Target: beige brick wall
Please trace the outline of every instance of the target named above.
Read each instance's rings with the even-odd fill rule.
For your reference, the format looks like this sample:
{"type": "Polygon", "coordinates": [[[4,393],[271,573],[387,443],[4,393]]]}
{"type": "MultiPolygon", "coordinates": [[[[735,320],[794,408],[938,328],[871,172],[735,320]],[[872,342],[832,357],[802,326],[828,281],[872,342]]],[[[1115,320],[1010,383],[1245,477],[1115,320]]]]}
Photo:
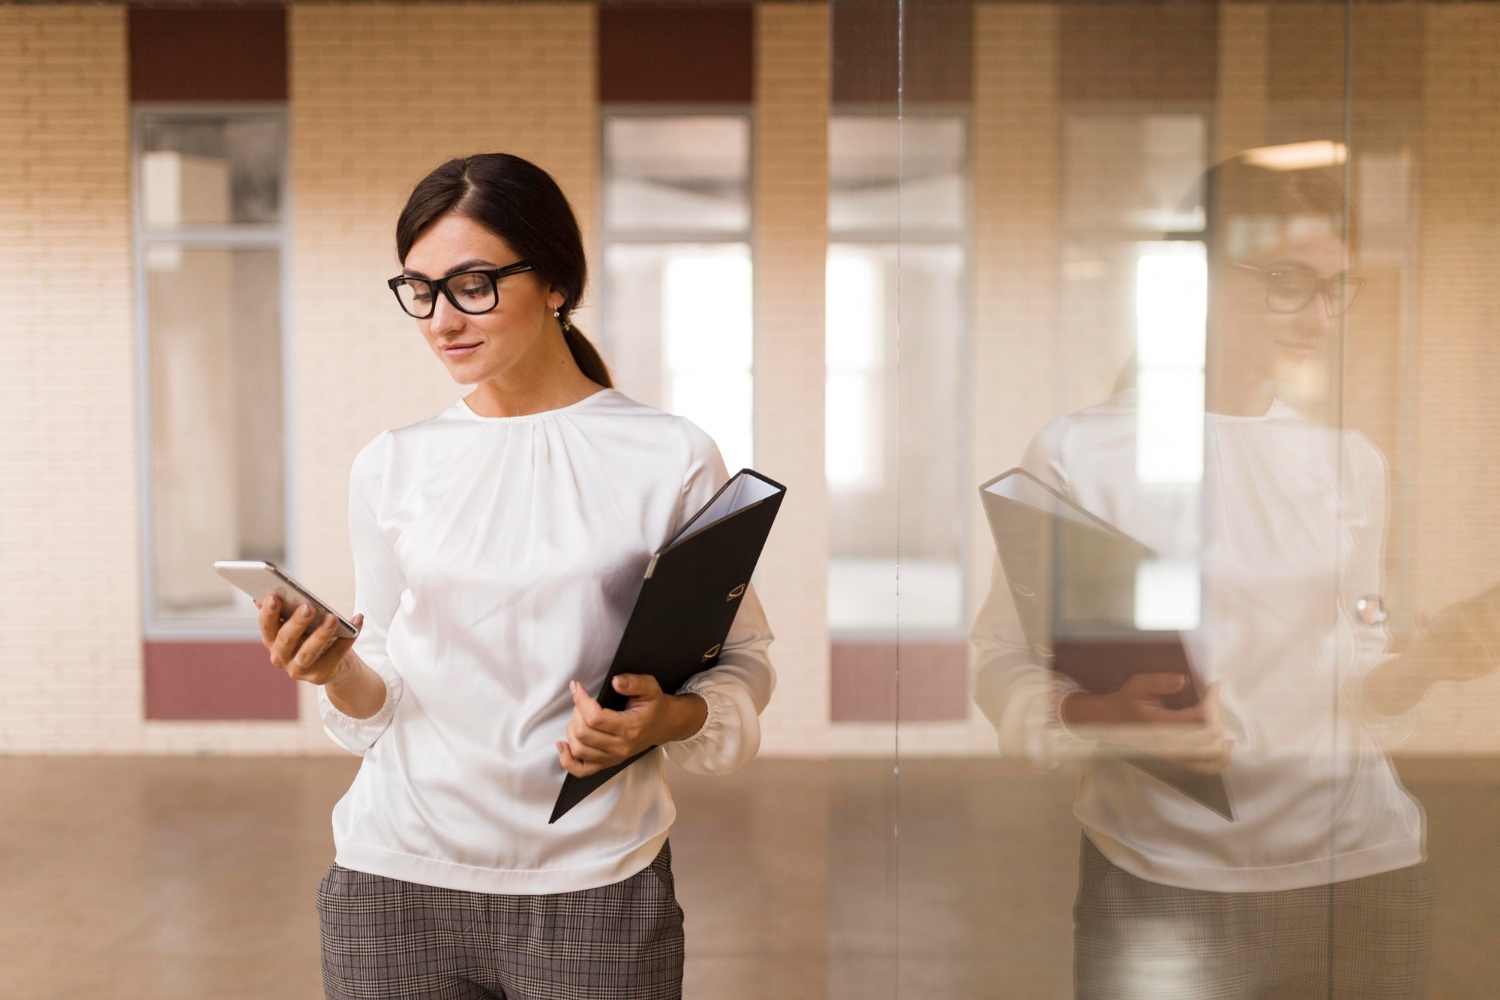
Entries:
{"type": "MultiPolygon", "coordinates": [[[[136,382],[129,225],[129,127],[124,13],[118,7],[0,7],[0,117],[15,141],[0,145],[0,263],[13,277],[0,292],[0,559],[28,573],[6,573],[0,594],[0,752],[329,752],[305,690],[301,723],[144,723],[142,713],[136,382]],[[89,295],[70,295],[52,271],[82,260],[90,267],[89,295]]],[[[593,6],[571,2],[493,6],[422,6],[423,20],[475,25],[458,35],[413,31],[410,6],[293,7],[290,13],[292,194],[293,522],[300,575],[340,604],[353,597],[345,519],[347,472],[354,452],[379,430],[429,416],[458,393],[382,285],[395,268],[391,228],[408,189],[446,156],[499,148],[519,152],[552,170],[574,201],[592,248],[599,206],[593,6]]],[[[828,6],[790,2],[756,9],[757,466],[795,486],[759,576],[774,628],[781,687],[765,720],[766,753],[889,752],[891,729],[829,726],[826,610],[827,504],[823,486],[823,271],[827,194],[828,6]]],[[[1500,254],[1500,78],[1500,11],[1472,2],[1426,8],[1419,335],[1407,400],[1419,463],[1411,553],[1416,601],[1428,612],[1500,578],[1500,525],[1489,500],[1500,487],[1488,444],[1496,424],[1493,262],[1500,254]]],[[[1014,463],[1030,434],[1059,407],[1056,300],[1058,247],[1057,6],[1044,4],[976,5],[973,109],[974,472],[985,475],[1014,463]]],[[[1220,151],[1261,141],[1270,38],[1263,4],[1229,4],[1222,10],[1220,151]]],[[[1500,750],[1491,722],[1500,706],[1500,678],[1436,691],[1411,752],[1500,750]]],[[[903,753],[985,752],[993,735],[973,721],[904,731],[903,753]]],[[[971,576],[975,601],[988,585],[988,532],[975,511],[971,576]]]]}
{"type": "Polygon", "coordinates": [[[137,385],[130,216],[130,130],[125,9],[81,6],[0,7],[0,117],[8,140],[0,146],[0,266],[9,276],[0,295],[0,560],[6,567],[0,593],[0,752],[110,753],[285,750],[298,745],[297,728],[285,723],[173,723],[144,721],[137,385]],[[62,269],[82,266],[87,282],[64,276],[62,269]]]}
{"type": "Polygon", "coordinates": [[[766,753],[817,753],[824,749],[828,731],[829,664],[826,595],[828,555],[828,512],[823,459],[824,395],[824,275],[827,240],[827,143],[830,90],[827,4],[763,4],[756,8],[756,120],[754,178],[756,462],[759,469],[791,487],[756,576],[777,639],[771,652],[779,674],[778,691],[763,721],[763,746],[766,753]]]}
{"type": "Polygon", "coordinates": [[[1215,160],[1224,160],[1244,150],[1263,144],[1266,130],[1267,74],[1267,51],[1269,24],[1269,7],[1263,3],[1223,3],[1219,13],[1218,86],[1215,160]]]}
{"type": "MultiPolygon", "coordinates": [[[[1421,146],[1420,284],[1415,366],[1407,381],[1416,438],[1412,543],[1413,600],[1426,614],[1500,580],[1500,436],[1500,395],[1495,388],[1500,366],[1500,301],[1494,278],[1500,254],[1500,41],[1500,9],[1487,3],[1437,4],[1426,9],[1426,73],[1421,146]]],[[[1472,683],[1440,685],[1429,698],[1424,724],[1411,750],[1500,752],[1500,676],[1472,683]]]]}
{"type": "MultiPolygon", "coordinates": [[[[973,402],[972,460],[976,484],[1017,464],[1030,438],[1061,408],[1057,370],[1059,328],[1056,301],[1060,254],[1060,157],[1058,70],[1059,9],[1054,5],[1030,4],[976,5],[971,161],[973,202],[973,402]]],[[[969,509],[972,545],[968,580],[972,615],[988,592],[994,555],[990,532],[976,501],[969,509]]],[[[994,730],[973,709],[965,743],[993,751],[996,745],[994,730]]]]}
{"type": "Polygon", "coordinates": [[[0,752],[64,751],[129,744],[139,736],[142,699],[135,381],[129,224],[128,115],[123,7],[0,7],[0,232],[0,422],[0,624],[0,752]]]}
{"type": "MultiPolygon", "coordinates": [[[[352,600],[352,569],[346,527],[347,477],[356,451],[380,430],[429,417],[462,393],[428,351],[410,319],[400,313],[383,281],[399,270],[393,249],[395,221],[409,191],[428,170],[452,156],[491,151],[515,152],[551,171],[575,206],[591,249],[596,231],[598,172],[594,7],[575,3],[436,5],[297,6],[290,13],[291,130],[293,206],[293,322],[288,348],[297,360],[295,385],[294,520],[299,570],[309,584],[347,606],[352,600]]],[[[316,728],[310,690],[304,692],[303,722],[316,728]]],[[[592,314],[584,312],[578,322],[588,331],[592,314]]]]}

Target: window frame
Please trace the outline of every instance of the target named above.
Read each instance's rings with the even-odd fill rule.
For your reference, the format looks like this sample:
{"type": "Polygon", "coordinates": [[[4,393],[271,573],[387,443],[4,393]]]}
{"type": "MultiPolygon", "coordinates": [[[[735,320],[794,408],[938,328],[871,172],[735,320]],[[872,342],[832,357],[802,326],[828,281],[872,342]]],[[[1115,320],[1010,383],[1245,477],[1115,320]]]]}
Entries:
{"type": "Polygon", "coordinates": [[[758,336],[754,313],[757,201],[757,117],[753,103],[697,103],[645,104],[620,102],[601,104],[598,115],[597,130],[599,165],[597,196],[599,209],[598,250],[595,284],[596,314],[599,319],[599,345],[602,355],[610,356],[618,346],[616,331],[609,326],[609,286],[606,267],[611,248],[618,246],[658,246],[693,244],[727,246],[743,244],[747,249],[752,271],[751,402],[752,454],[758,445],[754,434],[757,393],[755,386],[758,336]],[[622,233],[608,228],[610,179],[607,140],[610,120],[625,118],[691,118],[718,117],[744,119],[747,129],[746,198],[747,206],[747,223],[744,229],[733,233],[665,229],[635,233],[622,233]]]}
{"type": "Polygon", "coordinates": [[[190,249],[267,249],[279,252],[281,354],[280,375],[282,430],[284,557],[280,567],[290,573],[297,564],[297,525],[295,519],[294,406],[292,360],[295,356],[292,305],[290,142],[289,116],[286,102],[138,101],[130,107],[130,207],[135,334],[137,457],[142,597],[141,612],[143,640],[236,641],[260,637],[254,620],[238,622],[228,618],[182,619],[161,616],[157,601],[156,536],[153,466],[150,303],[146,258],[150,247],[168,244],[190,249]],[[272,224],[189,225],[171,229],[146,229],[141,169],[145,129],[154,122],[212,120],[236,117],[270,119],[280,124],[283,136],[279,220],[272,224]]]}
{"type": "MultiPolygon", "coordinates": [[[[953,118],[962,122],[963,147],[962,226],[949,236],[932,233],[909,234],[902,230],[900,198],[895,226],[888,228],[871,228],[835,233],[828,228],[824,252],[836,245],[863,246],[893,246],[896,251],[898,276],[901,268],[901,252],[905,246],[958,246],[964,260],[961,275],[963,325],[955,350],[959,357],[972,357],[975,341],[973,246],[973,116],[968,103],[924,102],[919,105],[905,104],[898,113],[879,103],[851,102],[833,105],[827,118],[830,131],[836,118],[859,118],[895,121],[899,142],[904,142],[904,126],[910,119],[953,118]]],[[[828,627],[832,644],[937,642],[966,641],[972,591],[969,568],[974,537],[968,486],[973,477],[973,364],[969,364],[959,373],[958,446],[961,462],[956,472],[960,487],[961,509],[954,512],[959,519],[957,562],[959,570],[959,623],[954,629],[901,626],[888,629],[828,627]]],[[[896,324],[898,367],[886,374],[899,380],[900,302],[898,291],[896,324]]],[[[897,189],[905,173],[898,146],[897,189]]],[[[899,436],[903,427],[898,416],[896,427],[899,436]]],[[[900,562],[898,535],[898,573],[900,562]]]]}
{"type": "MultiPolygon", "coordinates": [[[[612,104],[601,105],[598,120],[599,178],[598,201],[600,209],[599,241],[602,263],[604,251],[613,244],[746,243],[752,246],[752,263],[756,216],[756,169],[757,125],[754,107],[746,104],[612,104]],[[748,129],[748,160],[746,177],[748,212],[748,225],[738,234],[713,233],[666,229],[643,233],[615,233],[608,228],[609,176],[607,158],[607,136],[610,119],[623,118],[687,118],[692,117],[728,117],[745,119],[748,129]]],[[[601,309],[604,291],[602,281],[600,288],[601,309]]]]}

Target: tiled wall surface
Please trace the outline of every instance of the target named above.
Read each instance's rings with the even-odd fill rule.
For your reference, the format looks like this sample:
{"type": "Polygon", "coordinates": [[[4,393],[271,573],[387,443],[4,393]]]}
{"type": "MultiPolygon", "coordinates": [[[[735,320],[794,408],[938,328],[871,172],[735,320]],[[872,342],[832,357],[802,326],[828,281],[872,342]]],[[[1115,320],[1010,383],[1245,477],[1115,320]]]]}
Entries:
{"type": "Polygon", "coordinates": [[[0,125],[6,137],[0,149],[0,286],[0,565],[0,751],[83,749],[126,746],[139,735],[142,691],[134,342],[132,337],[125,17],[122,7],[0,7],[0,125]]]}
{"type": "MultiPolygon", "coordinates": [[[[1500,446],[1494,433],[1500,410],[1496,379],[1500,372],[1500,303],[1494,278],[1500,255],[1500,58],[1500,9],[1487,3],[1436,5],[1425,12],[1426,71],[1421,156],[1420,308],[1413,400],[1406,412],[1415,436],[1413,568],[1415,598],[1428,613],[1494,584],[1500,556],[1500,446]]],[[[1500,745],[1494,721],[1500,705],[1500,676],[1469,683],[1440,686],[1429,699],[1412,749],[1454,752],[1480,747],[1494,753],[1500,745]]]]}
{"type": "MultiPolygon", "coordinates": [[[[129,117],[124,10],[83,5],[0,9],[0,179],[0,517],[0,752],[330,752],[304,689],[299,723],[143,722],[136,373],[129,216],[129,117]]],[[[353,596],[344,510],[352,455],[379,430],[430,416],[459,393],[382,286],[394,271],[393,223],[407,193],[425,171],[451,155],[505,148],[542,163],[570,194],[591,244],[600,211],[595,6],[581,2],[495,5],[309,5],[290,8],[291,233],[292,529],[300,575],[339,604],[353,596]]],[[[1497,422],[1494,261],[1500,258],[1500,9],[1481,3],[1443,3],[1392,13],[1363,36],[1400,53],[1400,78],[1358,70],[1355,95],[1395,102],[1419,87],[1419,319],[1398,422],[1412,434],[1412,601],[1427,613],[1492,582],[1500,553],[1494,432],[1497,422]]],[[[829,726],[826,608],[827,505],[822,483],[824,261],[830,13],[826,4],[775,3],[755,8],[757,462],[794,486],[758,578],[775,630],[780,689],[763,726],[770,753],[890,752],[890,726],[829,726]]],[[[976,4],[972,90],[973,468],[998,471],[1014,463],[1031,432],[1069,403],[1057,391],[1059,106],[1082,83],[1063,73],[1065,13],[1059,4],[976,4]]],[[[1289,93],[1337,88],[1328,74],[1289,63],[1279,40],[1293,28],[1332,31],[1318,14],[1236,2],[1220,8],[1214,67],[1221,154],[1268,140],[1289,93]]],[[[1437,689],[1410,750],[1500,752],[1493,720],[1500,679],[1437,689]]],[[[915,724],[902,738],[903,753],[990,752],[994,733],[972,715],[967,722],[915,724]]],[[[989,584],[987,533],[975,514],[970,581],[976,602],[989,584]]],[[[585,308],[578,322],[588,332],[598,320],[585,308]]]]}
{"type": "Polygon", "coordinates": [[[828,11],[823,4],[766,4],[756,8],[755,234],[755,359],[757,464],[791,487],[757,574],[758,585],[777,639],[771,651],[779,674],[777,695],[763,721],[763,744],[768,751],[820,751],[827,733],[829,660],[825,586],[828,548],[827,499],[823,482],[824,284],[827,202],[827,119],[829,104],[828,11]]]}

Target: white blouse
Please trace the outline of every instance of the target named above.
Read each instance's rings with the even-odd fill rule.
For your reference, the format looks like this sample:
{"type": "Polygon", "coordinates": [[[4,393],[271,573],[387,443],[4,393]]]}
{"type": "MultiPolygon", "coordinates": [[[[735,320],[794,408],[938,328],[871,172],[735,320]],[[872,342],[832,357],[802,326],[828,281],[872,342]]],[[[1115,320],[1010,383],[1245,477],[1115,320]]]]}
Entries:
{"type": "Polygon", "coordinates": [[[1365,707],[1363,678],[1387,657],[1385,629],[1360,622],[1354,611],[1361,596],[1380,595],[1386,473],[1381,453],[1362,435],[1311,423],[1279,400],[1261,417],[1206,416],[1202,488],[1142,484],[1136,473],[1136,407],[1129,391],[1104,404],[1058,419],[1036,436],[1022,466],[1164,557],[1201,573],[1201,626],[1183,636],[1193,667],[1205,683],[1219,682],[1225,725],[1235,744],[1224,778],[1237,817],[1232,822],[1072,734],[1057,718],[1058,702],[1071,685],[1032,660],[998,561],[990,594],[974,628],[977,702],[998,729],[1002,753],[1046,765],[1073,758],[1085,766],[1074,811],[1099,849],[1119,867],[1153,882],[1199,890],[1245,892],[1287,889],[1342,881],[1411,865],[1424,857],[1421,807],[1404,791],[1382,746],[1408,733],[1414,717],[1380,717],[1365,707]]]}
{"type": "MultiPolygon", "coordinates": [[[[356,578],[355,609],[366,617],[354,650],[386,681],[387,699],[377,715],[360,721],[337,711],[320,688],[321,714],[330,737],[363,759],[358,775],[332,814],[338,863],[348,868],[438,887],[503,894],[559,893],[608,885],[646,868],[658,851],[676,814],[658,751],[635,763],[551,826],[547,821],[564,776],[556,751],[574,707],[567,684],[576,679],[593,694],[601,686],[653,554],[726,482],[726,472],[714,442],[693,424],[606,389],[567,407],[518,417],[482,418],[460,400],[433,418],[379,435],[356,457],[351,474],[350,523],[356,578]]],[[[758,717],[775,685],[767,650],[772,637],[754,590],[747,591],[718,663],[683,687],[707,702],[708,718],[698,734],[663,749],[677,764],[697,773],[729,773],[759,749],[758,717]]]]}

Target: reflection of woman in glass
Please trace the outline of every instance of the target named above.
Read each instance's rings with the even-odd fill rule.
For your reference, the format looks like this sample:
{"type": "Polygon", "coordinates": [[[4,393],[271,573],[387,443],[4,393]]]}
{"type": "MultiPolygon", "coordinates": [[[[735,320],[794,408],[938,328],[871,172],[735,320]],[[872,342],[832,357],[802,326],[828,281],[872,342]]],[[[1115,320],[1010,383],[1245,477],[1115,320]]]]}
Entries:
{"type": "Polygon", "coordinates": [[[733,770],[757,751],[759,715],[773,687],[767,624],[753,593],[747,592],[718,663],[672,695],[649,676],[617,676],[614,688],[630,700],[624,711],[606,711],[590,696],[602,682],[652,555],[727,479],[715,443],[689,422],[631,401],[613,389],[599,356],[569,320],[585,286],[585,254],[572,210],[551,176],[518,157],[492,154],[447,162],[418,183],[396,225],[401,273],[390,286],[450,376],[474,391],[432,418],[377,436],[355,459],[351,478],[350,519],[361,633],[351,646],[301,612],[280,626],[274,601],[265,601],[260,624],[274,662],[298,679],[318,685],[324,726],[338,743],[364,757],[357,778],[333,813],[337,858],[319,889],[325,987],[329,997],[582,998],[680,997],[684,939],[666,840],[675,812],[658,754],[649,754],[552,825],[547,821],[565,772],[586,776],[659,744],[680,765],[704,774],[733,770]]]}
{"type": "Polygon", "coordinates": [[[1273,171],[1233,160],[1210,170],[1206,184],[1209,309],[1201,472],[1189,482],[1144,482],[1138,467],[1149,386],[1129,387],[1104,403],[1053,421],[1032,441],[1023,466],[1200,580],[1199,626],[1183,636],[1205,695],[1194,708],[1166,707],[1184,681],[1173,674],[1139,674],[1115,693],[1087,694],[1035,663],[1019,630],[1002,571],[975,627],[978,663],[976,699],[997,727],[1004,752],[1043,763],[1081,759],[1084,775],[1074,810],[1084,827],[1075,939],[1075,983],[1079,998],[1407,998],[1421,995],[1430,947],[1430,897],[1420,806],[1402,788],[1376,737],[1399,736],[1412,701],[1391,678],[1384,628],[1359,598],[1380,594],[1386,487],[1383,456],[1361,435],[1313,422],[1276,396],[1275,382],[1294,370],[1336,365],[1340,320],[1359,288],[1348,272],[1355,241],[1341,186],[1327,170],[1273,171]],[[1123,745],[1223,775],[1236,813],[1232,822],[1119,759],[1123,745]]]}

